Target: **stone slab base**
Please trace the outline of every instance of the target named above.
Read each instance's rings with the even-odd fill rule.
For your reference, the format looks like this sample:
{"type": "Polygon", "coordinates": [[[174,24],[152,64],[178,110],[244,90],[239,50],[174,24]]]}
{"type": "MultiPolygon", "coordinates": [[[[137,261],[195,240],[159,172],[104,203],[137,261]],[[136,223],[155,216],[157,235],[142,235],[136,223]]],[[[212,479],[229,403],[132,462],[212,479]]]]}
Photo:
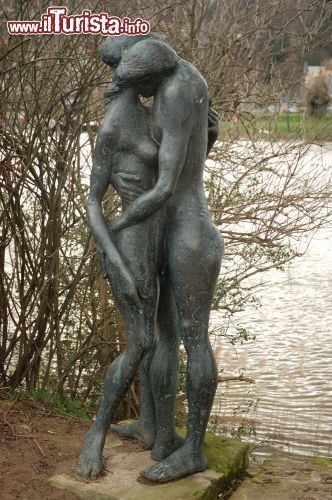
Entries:
{"type": "Polygon", "coordinates": [[[53,486],[76,494],[79,498],[93,500],[160,500],[164,499],[181,500],[199,499],[210,500],[217,498],[218,494],[226,490],[235,478],[244,474],[248,464],[248,445],[235,440],[207,433],[205,441],[205,450],[209,468],[203,472],[194,474],[172,482],[162,484],[142,483],[138,481],[140,471],[154,463],[150,456],[150,451],[145,450],[138,446],[128,444],[128,440],[123,441],[112,434],[104,450],[106,474],[95,480],[88,480],[76,475],[64,474],[52,476],[49,480],[53,486]]]}

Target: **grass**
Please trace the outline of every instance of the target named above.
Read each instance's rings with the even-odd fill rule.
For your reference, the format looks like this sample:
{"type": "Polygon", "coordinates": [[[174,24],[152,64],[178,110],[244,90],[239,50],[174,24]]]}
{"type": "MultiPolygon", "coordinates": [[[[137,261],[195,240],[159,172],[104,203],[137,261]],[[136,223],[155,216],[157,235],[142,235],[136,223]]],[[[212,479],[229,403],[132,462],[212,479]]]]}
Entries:
{"type": "Polygon", "coordinates": [[[49,412],[52,414],[64,417],[71,418],[79,417],[83,419],[91,419],[87,411],[81,403],[77,400],[70,399],[69,397],[56,394],[50,398],[50,392],[46,389],[39,389],[29,390],[22,388],[15,391],[6,391],[2,396],[11,404],[19,404],[17,403],[29,404],[38,409],[49,412]]]}
{"type": "Polygon", "coordinates": [[[317,119],[309,117],[304,114],[292,114],[282,113],[278,115],[267,115],[255,116],[249,113],[241,113],[237,122],[233,123],[229,121],[222,122],[220,128],[220,139],[227,139],[227,136],[244,137],[254,137],[276,139],[281,138],[288,139],[301,139],[309,141],[332,141],[332,114],[326,115],[321,118],[317,119]]]}

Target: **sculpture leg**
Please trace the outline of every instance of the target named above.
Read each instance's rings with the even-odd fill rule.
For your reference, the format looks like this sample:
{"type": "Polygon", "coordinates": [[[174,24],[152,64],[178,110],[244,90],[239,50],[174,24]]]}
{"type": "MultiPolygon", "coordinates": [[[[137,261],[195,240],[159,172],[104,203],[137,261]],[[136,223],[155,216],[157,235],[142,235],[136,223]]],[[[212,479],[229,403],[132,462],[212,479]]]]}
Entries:
{"type": "Polygon", "coordinates": [[[217,369],[215,360],[208,337],[208,329],[209,315],[216,282],[219,272],[223,246],[220,236],[215,227],[208,223],[203,227],[202,223],[194,226],[188,222],[177,231],[174,227],[170,247],[169,263],[172,281],[177,307],[181,332],[188,357],[187,374],[187,386],[189,413],[188,418],[187,436],[184,445],[163,461],[143,471],[141,475],[153,481],[160,482],[172,480],[196,472],[204,470],[207,466],[203,450],[204,437],[217,385],[217,369]]]}
{"type": "MultiPolygon", "coordinates": [[[[158,269],[162,260],[162,232],[163,224],[160,215],[156,213],[156,216],[138,225],[125,229],[122,233],[133,235],[131,245],[126,241],[119,241],[124,255],[128,255],[128,251],[132,248],[134,248],[132,258],[128,258],[128,266],[135,266],[132,272],[135,276],[140,274],[140,288],[143,296],[149,297],[151,304],[151,308],[150,316],[155,320],[156,314],[156,310],[159,298],[159,282],[157,277],[158,269]]],[[[152,448],[155,442],[156,434],[156,425],[155,408],[150,379],[150,369],[152,360],[156,347],[157,340],[154,334],[154,343],[152,349],[146,354],[139,367],[141,398],[141,413],[138,420],[128,425],[120,424],[114,424],[111,426],[113,431],[117,432],[120,436],[135,438],[145,443],[148,447],[152,448]]],[[[122,235],[120,231],[118,238],[122,235]]]]}
{"type": "Polygon", "coordinates": [[[156,425],[155,408],[150,381],[150,367],[156,348],[156,339],[154,345],[151,349],[145,356],[140,365],[139,372],[140,381],[141,407],[141,411],[139,419],[128,425],[122,424],[112,424],[111,428],[121,436],[126,437],[135,438],[144,443],[150,448],[152,448],[155,442],[156,436],[156,425]]]}
{"type": "Polygon", "coordinates": [[[100,473],[102,469],[102,452],[112,416],[118,404],[124,396],[127,390],[132,382],[137,371],[141,360],[144,354],[152,343],[152,335],[148,338],[143,319],[138,317],[132,317],[126,321],[127,345],[125,351],[115,360],[107,371],[105,379],[103,392],[95,421],[87,434],[82,452],[80,456],[77,468],[77,472],[82,475],[96,475],[100,473]]]}
{"type": "Polygon", "coordinates": [[[108,370],[105,379],[103,392],[95,421],[87,435],[77,468],[78,473],[84,475],[96,475],[102,470],[102,452],[106,435],[117,405],[124,396],[139,368],[141,361],[153,346],[156,324],[156,314],[158,294],[158,286],[156,266],[156,254],[154,242],[149,233],[150,225],[144,223],[125,230],[113,238],[121,254],[125,256],[128,267],[137,282],[137,287],[142,298],[142,309],[141,313],[125,301],[122,291],[121,275],[112,276],[111,283],[114,295],[124,321],[126,336],[126,349],[112,364],[108,370]],[[138,245],[141,250],[138,254],[137,249],[138,245]]]}
{"type": "Polygon", "coordinates": [[[156,413],[156,440],[151,455],[156,460],[162,460],[171,454],[183,444],[184,439],[175,432],[175,405],[178,379],[179,361],[179,345],[178,316],[174,297],[174,293],[171,284],[169,275],[167,272],[160,277],[160,295],[158,307],[158,316],[159,338],[156,346],[156,350],[151,364],[150,377],[156,413]]]}
{"type": "Polygon", "coordinates": [[[159,337],[153,348],[145,357],[140,367],[141,401],[141,413],[138,420],[129,425],[114,424],[110,427],[121,436],[132,437],[142,441],[152,448],[152,457],[156,460],[163,460],[183,444],[184,439],[175,433],[175,406],[178,376],[179,358],[179,345],[178,316],[173,291],[168,273],[160,276],[160,290],[157,319],[159,330],[159,337]]]}

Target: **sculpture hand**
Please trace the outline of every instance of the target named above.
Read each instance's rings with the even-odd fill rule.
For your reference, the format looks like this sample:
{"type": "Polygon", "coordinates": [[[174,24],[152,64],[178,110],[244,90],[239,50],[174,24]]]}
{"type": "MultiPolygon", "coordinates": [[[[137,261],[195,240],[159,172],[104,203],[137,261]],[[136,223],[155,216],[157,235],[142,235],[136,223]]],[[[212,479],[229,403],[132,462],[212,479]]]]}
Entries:
{"type": "Polygon", "coordinates": [[[128,303],[135,307],[139,310],[142,310],[142,302],[137,289],[136,285],[132,276],[129,270],[124,266],[119,267],[112,264],[110,259],[106,256],[105,260],[107,277],[108,277],[111,283],[113,291],[115,297],[119,303],[128,303]]]}
{"type": "Polygon", "coordinates": [[[120,173],[112,174],[111,178],[111,182],[118,194],[125,203],[129,203],[135,199],[145,191],[137,184],[141,179],[136,175],[128,173],[122,172],[120,173]]]}
{"type": "Polygon", "coordinates": [[[208,134],[211,139],[213,142],[217,139],[219,131],[219,115],[213,108],[209,107],[208,116],[208,134]]]}
{"type": "Polygon", "coordinates": [[[139,309],[142,309],[142,304],[134,281],[128,270],[124,266],[116,267],[111,264],[111,260],[108,258],[106,253],[98,243],[96,243],[97,251],[97,258],[101,267],[102,277],[110,280],[114,291],[118,300],[123,300],[130,303],[139,309]]]}
{"type": "Polygon", "coordinates": [[[120,216],[113,220],[110,226],[110,228],[112,232],[116,232],[120,230],[122,223],[121,225],[122,220],[121,216],[120,216]]]}

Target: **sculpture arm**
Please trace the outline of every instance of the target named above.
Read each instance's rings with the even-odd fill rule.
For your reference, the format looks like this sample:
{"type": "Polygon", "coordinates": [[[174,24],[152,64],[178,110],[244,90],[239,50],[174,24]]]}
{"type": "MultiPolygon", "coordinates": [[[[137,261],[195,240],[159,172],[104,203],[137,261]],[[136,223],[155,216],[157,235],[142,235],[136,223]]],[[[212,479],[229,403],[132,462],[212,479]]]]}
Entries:
{"type": "Polygon", "coordinates": [[[158,180],[153,188],[136,198],[119,218],[114,221],[111,226],[112,231],[116,231],[138,223],[146,219],[162,207],[163,207],[169,198],[174,192],[184,164],[187,156],[187,151],[189,140],[191,133],[191,125],[190,121],[191,113],[191,107],[185,105],[181,95],[182,103],[175,99],[168,99],[166,108],[160,118],[161,122],[162,134],[158,160],[159,170],[158,180]]]}
{"type": "Polygon", "coordinates": [[[97,242],[108,257],[120,263],[120,257],[112,241],[107,223],[102,210],[102,199],[108,188],[110,175],[109,167],[110,161],[110,151],[108,133],[102,129],[98,134],[96,141],[95,155],[90,181],[90,187],[87,210],[89,226],[92,234],[95,238],[97,242]]]}
{"type": "Polygon", "coordinates": [[[140,301],[134,280],[130,272],[126,267],[118,251],[111,238],[111,234],[102,210],[102,199],[109,185],[110,169],[110,138],[108,132],[102,129],[97,136],[95,154],[91,176],[89,197],[87,210],[89,226],[92,234],[101,248],[105,256],[104,267],[103,271],[113,281],[118,289],[122,289],[124,297],[138,307],[142,307],[140,301]]]}

